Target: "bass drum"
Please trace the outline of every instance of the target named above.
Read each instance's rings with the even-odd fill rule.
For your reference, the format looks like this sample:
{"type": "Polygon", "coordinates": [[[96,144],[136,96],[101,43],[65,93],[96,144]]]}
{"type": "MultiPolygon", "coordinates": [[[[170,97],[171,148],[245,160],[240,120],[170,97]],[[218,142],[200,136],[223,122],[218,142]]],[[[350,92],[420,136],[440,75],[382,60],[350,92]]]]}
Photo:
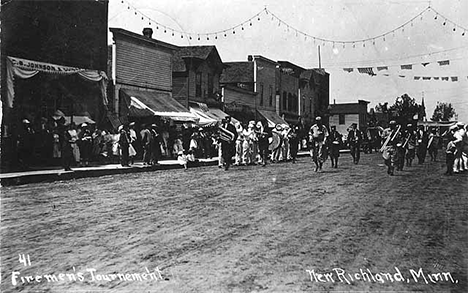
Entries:
{"type": "Polygon", "coordinates": [[[269,138],[269,150],[272,151],[278,148],[281,144],[281,140],[280,136],[276,133],[273,132],[272,135],[273,136],[269,138]]]}

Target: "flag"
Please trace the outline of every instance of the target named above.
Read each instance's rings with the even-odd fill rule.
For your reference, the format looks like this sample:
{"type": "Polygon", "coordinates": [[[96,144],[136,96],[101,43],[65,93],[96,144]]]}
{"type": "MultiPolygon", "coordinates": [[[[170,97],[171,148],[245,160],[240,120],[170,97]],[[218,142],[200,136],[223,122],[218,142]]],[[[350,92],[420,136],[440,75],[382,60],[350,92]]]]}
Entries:
{"type": "Polygon", "coordinates": [[[458,77],[456,76],[452,76],[454,77],[451,77],[452,82],[458,81],[458,77]]]}
{"type": "Polygon", "coordinates": [[[444,81],[448,81],[449,78],[447,77],[442,77],[441,79],[444,81]]]}
{"type": "Polygon", "coordinates": [[[411,70],[412,68],[412,64],[408,64],[406,65],[401,65],[401,69],[404,70],[411,70]]]}
{"type": "Polygon", "coordinates": [[[414,76],[414,80],[419,80],[422,78],[419,76],[414,76]]]}
{"type": "Polygon", "coordinates": [[[358,68],[359,73],[363,73],[368,74],[372,76],[373,76],[377,75],[375,74],[372,67],[368,67],[364,68],[358,68]]]}
{"type": "Polygon", "coordinates": [[[434,80],[439,80],[439,77],[433,77],[434,80]]]}
{"type": "Polygon", "coordinates": [[[421,63],[421,64],[425,67],[431,63],[429,62],[425,62],[421,63]]]}
{"type": "Polygon", "coordinates": [[[388,70],[388,66],[380,66],[376,68],[378,69],[376,70],[380,71],[384,70],[388,70]]]}
{"type": "Polygon", "coordinates": [[[450,61],[448,60],[444,60],[442,61],[438,61],[438,62],[440,66],[449,65],[450,63],[450,61]]]}
{"type": "Polygon", "coordinates": [[[400,78],[405,78],[405,76],[403,75],[399,75],[400,78]]]}
{"type": "Polygon", "coordinates": [[[423,80],[430,80],[432,78],[430,77],[423,77],[423,80]]]}
{"type": "Polygon", "coordinates": [[[353,72],[355,70],[352,68],[343,68],[343,70],[349,73],[353,72]]]}
{"type": "Polygon", "coordinates": [[[391,76],[388,74],[382,74],[385,76],[391,76]]]}

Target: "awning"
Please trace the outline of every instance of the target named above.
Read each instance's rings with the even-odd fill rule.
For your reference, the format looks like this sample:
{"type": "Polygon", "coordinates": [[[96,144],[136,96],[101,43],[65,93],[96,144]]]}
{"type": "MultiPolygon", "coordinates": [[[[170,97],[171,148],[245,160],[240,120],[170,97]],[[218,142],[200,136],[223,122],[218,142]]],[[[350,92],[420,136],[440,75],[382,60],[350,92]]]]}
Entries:
{"type": "Polygon", "coordinates": [[[136,117],[146,117],[157,116],[169,118],[175,121],[194,122],[198,122],[199,119],[178,102],[171,97],[169,93],[149,91],[143,91],[126,89],[122,89],[123,93],[127,96],[127,101],[129,108],[129,116],[136,117]]]}
{"type": "MultiPolygon", "coordinates": [[[[203,126],[204,127],[210,126],[214,126],[227,116],[229,116],[228,114],[219,109],[206,106],[206,104],[198,103],[197,102],[198,106],[194,106],[190,107],[190,111],[198,117],[200,118],[199,125],[203,126]]],[[[231,117],[231,120],[234,124],[239,121],[235,120],[237,119],[231,117]]]]}
{"type": "MultiPolygon", "coordinates": [[[[80,125],[83,123],[91,124],[95,124],[95,121],[86,116],[73,116],[73,121],[76,125],[80,125]]],[[[71,116],[65,116],[66,121],[67,125],[69,123],[71,123],[71,116]]]]}
{"type": "Polygon", "coordinates": [[[458,122],[456,121],[442,121],[438,122],[434,121],[418,121],[417,124],[418,126],[422,125],[426,127],[449,127],[454,125],[458,122]]]}
{"type": "Polygon", "coordinates": [[[284,124],[288,125],[288,123],[280,117],[277,113],[273,111],[263,110],[256,110],[267,120],[269,128],[270,127],[274,127],[278,124],[284,124]]]}

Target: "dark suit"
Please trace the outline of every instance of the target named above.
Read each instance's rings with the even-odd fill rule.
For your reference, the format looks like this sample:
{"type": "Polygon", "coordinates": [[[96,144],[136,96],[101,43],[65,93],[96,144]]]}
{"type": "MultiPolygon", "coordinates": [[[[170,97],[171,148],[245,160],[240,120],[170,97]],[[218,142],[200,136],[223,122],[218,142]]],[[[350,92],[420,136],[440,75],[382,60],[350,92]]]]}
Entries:
{"type": "Polygon", "coordinates": [[[355,128],[357,129],[351,129],[348,133],[348,141],[351,152],[352,157],[355,164],[358,164],[360,159],[360,148],[362,141],[363,137],[362,133],[359,129],[355,128]]]}
{"type": "Polygon", "coordinates": [[[221,126],[234,134],[234,139],[230,142],[224,141],[226,140],[221,140],[221,146],[222,156],[225,166],[226,171],[232,163],[232,157],[234,156],[235,152],[235,142],[237,138],[237,132],[235,126],[230,123],[225,123],[221,126]]]}

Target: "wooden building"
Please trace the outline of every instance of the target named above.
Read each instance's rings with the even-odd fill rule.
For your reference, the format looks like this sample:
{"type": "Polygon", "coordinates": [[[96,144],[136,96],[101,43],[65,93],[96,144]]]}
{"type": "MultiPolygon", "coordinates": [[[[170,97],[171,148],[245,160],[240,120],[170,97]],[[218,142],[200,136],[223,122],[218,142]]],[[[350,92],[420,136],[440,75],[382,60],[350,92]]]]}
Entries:
{"type": "Polygon", "coordinates": [[[367,110],[367,106],[369,102],[359,99],[357,103],[330,104],[330,111],[329,122],[330,126],[336,126],[337,131],[343,134],[347,134],[349,128],[351,124],[356,123],[359,129],[363,131],[367,130],[367,121],[368,115],[367,110]]]}

